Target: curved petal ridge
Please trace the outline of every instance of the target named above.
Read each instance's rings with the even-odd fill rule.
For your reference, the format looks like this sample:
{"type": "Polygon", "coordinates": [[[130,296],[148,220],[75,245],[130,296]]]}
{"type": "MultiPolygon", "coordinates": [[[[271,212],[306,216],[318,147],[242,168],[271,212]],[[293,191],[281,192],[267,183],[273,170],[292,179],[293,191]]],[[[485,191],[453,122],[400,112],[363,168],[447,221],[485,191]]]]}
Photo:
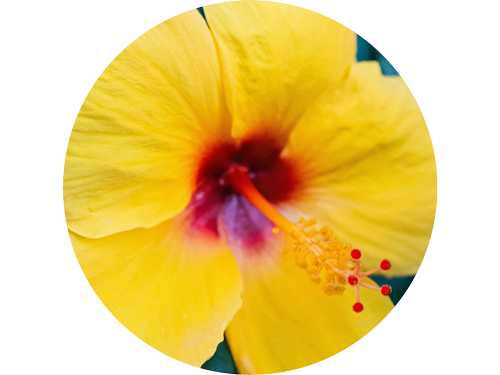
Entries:
{"type": "Polygon", "coordinates": [[[144,34],[126,48],[107,68],[95,84],[85,101],[77,118],[69,143],[65,167],[64,184],[65,209],[69,228],[80,235],[96,238],[139,227],[152,227],[176,215],[186,206],[195,187],[196,169],[205,145],[230,139],[230,121],[223,94],[219,64],[211,35],[201,15],[195,10],[180,15],[157,26],[144,34]]]}
{"type": "Polygon", "coordinates": [[[283,146],[289,133],[310,104],[328,87],[337,85],[342,80],[347,68],[355,61],[355,33],[325,16],[297,7],[278,3],[262,1],[236,1],[206,6],[204,9],[219,53],[228,106],[233,116],[232,135],[237,139],[262,133],[273,135],[283,146]]]}
{"type": "Polygon", "coordinates": [[[436,169],[432,145],[424,119],[411,93],[400,77],[383,77],[377,63],[366,63],[354,64],[344,87],[327,92],[309,109],[291,135],[285,151],[293,155],[301,155],[301,169],[308,186],[303,197],[295,202],[298,209],[307,217],[313,216],[320,222],[329,223],[339,237],[362,249],[367,267],[373,269],[382,258],[390,258],[394,267],[387,273],[391,276],[413,274],[417,271],[427,248],[433,226],[436,204],[436,169]]]}
{"type": "Polygon", "coordinates": [[[241,305],[242,284],[236,263],[229,250],[215,243],[195,243],[185,238],[185,230],[176,218],[149,229],[141,228],[96,239],[85,238],[70,231],[71,239],[79,262],[89,282],[100,299],[110,311],[124,326],[141,339],[158,350],[176,359],[198,367],[211,357],[222,340],[225,328],[241,305]]]}

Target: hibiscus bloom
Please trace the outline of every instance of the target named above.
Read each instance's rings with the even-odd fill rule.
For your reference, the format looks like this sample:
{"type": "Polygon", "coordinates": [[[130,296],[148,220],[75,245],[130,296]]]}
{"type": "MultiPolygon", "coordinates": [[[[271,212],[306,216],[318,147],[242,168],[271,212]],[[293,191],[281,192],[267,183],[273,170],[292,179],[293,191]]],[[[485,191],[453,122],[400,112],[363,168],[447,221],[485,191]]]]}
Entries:
{"type": "Polygon", "coordinates": [[[412,95],[400,77],[383,77],[376,62],[355,62],[355,34],[338,23],[310,11],[278,3],[245,1],[205,6],[208,25],[196,10],[184,13],[155,27],[128,46],[107,68],[91,90],[80,111],[69,142],[64,175],[64,194],[67,222],[73,246],[84,273],[102,302],[130,331],[155,348],[172,357],[198,367],[214,354],[225,333],[240,373],[271,373],[299,368],[324,359],[348,347],[374,328],[393,308],[389,298],[366,276],[386,258],[393,263],[388,276],[415,274],[426,250],[433,223],[436,199],[436,177],[433,150],[424,120],[412,95]]]}

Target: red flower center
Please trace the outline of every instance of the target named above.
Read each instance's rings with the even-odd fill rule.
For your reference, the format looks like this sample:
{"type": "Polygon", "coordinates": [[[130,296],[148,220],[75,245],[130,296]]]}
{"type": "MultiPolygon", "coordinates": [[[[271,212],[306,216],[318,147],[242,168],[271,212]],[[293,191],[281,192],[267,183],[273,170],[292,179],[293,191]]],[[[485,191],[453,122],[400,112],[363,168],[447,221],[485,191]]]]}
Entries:
{"type": "Polygon", "coordinates": [[[290,200],[300,189],[300,180],[292,159],[282,156],[282,148],[278,146],[274,139],[262,137],[253,137],[242,141],[238,144],[234,143],[222,143],[211,147],[204,153],[200,163],[197,179],[197,188],[193,195],[188,208],[192,214],[191,225],[192,234],[212,235],[218,237],[224,233],[232,241],[244,246],[259,243],[271,235],[273,224],[263,214],[247,201],[233,185],[227,176],[229,170],[232,165],[240,165],[248,168],[248,175],[256,189],[270,202],[274,204],[290,200]]]}

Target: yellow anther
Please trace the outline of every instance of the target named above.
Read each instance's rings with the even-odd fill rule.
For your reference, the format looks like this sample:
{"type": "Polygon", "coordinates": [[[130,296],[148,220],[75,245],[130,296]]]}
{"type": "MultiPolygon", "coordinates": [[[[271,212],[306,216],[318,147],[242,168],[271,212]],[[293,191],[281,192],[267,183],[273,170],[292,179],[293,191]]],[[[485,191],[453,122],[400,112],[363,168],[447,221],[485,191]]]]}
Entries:
{"type": "Polygon", "coordinates": [[[321,277],[319,275],[315,274],[311,274],[309,277],[311,281],[312,281],[317,284],[320,284],[321,282],[321,277]]]}
{"type": "Polygon", "coordinates": [[[329,239],[333,234],[333,230],[332,230],[326,226],[324,226],[320,229],[319,234],[326,239],[329,239]]]}
{"type": "Polygon", "coordinates": [[[334,281],[335,277],[334,273],[330,270],[328,270],[326,274],[325,280],[330,283],[332,283],[334,281]]]}
{"type": "Polygon", "coordinates": [[[275,234],[279,233],[279,228],[277,227],[273,227],[272,230],[273,233],[275,234]]]}
{"type": "Polygon", "coordinates": [[[333,285],[329,284],[324,284],[322,288],[323,292],[328,295],[330,296],[334,294],[334,289],[333,285]]]}
{"type": "Polygon", "coordinates": [[[346,287],[337,285],[333,287],[333,294],[339,295],[343,294],[344,290],[345,292],[345,288],[346,287]]]}
{"type": "Polygon", "coordinates": [[[317,231],[315,228],[311,228],[309,232],[305,232],[307,237],[310,238],[311,238],[317,235],[318,232],[317,231]]]}
{"type": "Polygon", "coordinates": [[[295,245],[294,248],[296,253],[299,254],[305,251],[306,249],[306,247],[302,244],[293,244],[295,245]]]}
{"type": "Polygon", "coordinates": [[[309,265],[308,266],[308,262],[305,259],[301,258],[297,258],[296,261],[296,263],[300,268],[307,269],[309,265]]]}
{"type": "Polygon", "coordinates": [[[316,266],[320,266],[322,263],[319,259],[315,257],[311,262],[312,265],[318,267],[316,266]]]}
{"type": "Polygon", "coordinates": [[[337,252],[341,250],[343,246],[342,245],[339,241],[333,241],[329,246],[329,247],[333,252],[337,252]]]}
{"type": "Polygon", "coordinates": [[[317,222],[317,220],[313,218],[312,218],[308,220],[303,224],[307,227],[311,227],[314,226],[317,222]]]}

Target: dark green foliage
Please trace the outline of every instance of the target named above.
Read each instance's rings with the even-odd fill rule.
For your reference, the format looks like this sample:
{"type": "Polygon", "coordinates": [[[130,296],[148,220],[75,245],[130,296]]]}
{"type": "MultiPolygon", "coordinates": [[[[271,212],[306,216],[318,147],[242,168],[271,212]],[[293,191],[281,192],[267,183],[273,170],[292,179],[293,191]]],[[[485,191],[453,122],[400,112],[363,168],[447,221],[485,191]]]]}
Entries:
{"type": "Polygon", "coordinates": [[[395,69],[381,53],[364,39],[358,35],[357,40],[357,53],[356,57],[358,61],[368,61],[373,60],[378,61],[381,67],[382,73],[387,76],[398,75],[398,73],[395,69]]]}
{"type": "Polygon", "coordinates": [[[202,16],[205,20],[206,22],[206,18],[203,7],[201,7],[197,8],[197,9],[202,16]]]}
{"type": "Polygon", "coordinates": [[[238,374],[235,363],[232,356],[228,346],[225,340],[219,344],[215,353],[213,357],[203,364],[202,367],[204,369],[222,373],[238,374]]]}

